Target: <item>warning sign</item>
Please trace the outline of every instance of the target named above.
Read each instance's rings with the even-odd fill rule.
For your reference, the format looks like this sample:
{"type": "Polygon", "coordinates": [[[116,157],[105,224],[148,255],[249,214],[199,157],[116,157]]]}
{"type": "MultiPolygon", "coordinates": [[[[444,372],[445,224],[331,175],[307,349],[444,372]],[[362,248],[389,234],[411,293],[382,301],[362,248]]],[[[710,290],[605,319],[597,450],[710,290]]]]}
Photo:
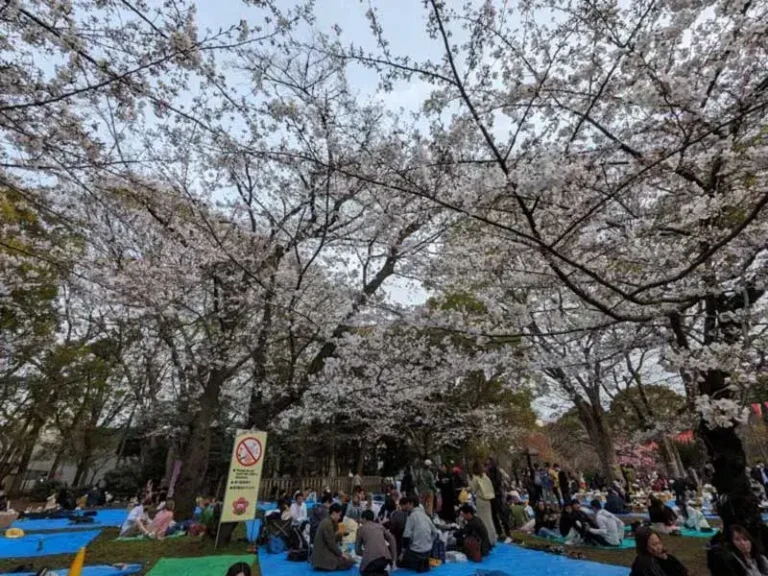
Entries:
{"type": "Polygon", "coordinates": [[[257,502],[267,436],[265,432],[256,432],[248,430],[238,430],[234,443],[220,522],[236,522],[255,519],[257,502]]]}
{"type": "Polygon", "coordinates": [[[262,454],[262,446],[260,441],[254,437],[246,437],[237,444],[235,451],[235,455],[238,462],[243,466],[249,467],[255,465],[261,460],[262,454]]]}

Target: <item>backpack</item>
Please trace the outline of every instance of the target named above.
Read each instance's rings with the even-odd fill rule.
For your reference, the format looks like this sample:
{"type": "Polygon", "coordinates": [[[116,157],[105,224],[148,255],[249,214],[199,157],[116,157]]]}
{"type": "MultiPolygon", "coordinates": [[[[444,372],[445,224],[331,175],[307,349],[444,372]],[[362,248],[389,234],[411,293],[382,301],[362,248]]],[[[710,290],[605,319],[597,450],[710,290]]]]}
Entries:
{"type": "Polygon", "coordinates": [[[309,559],[309,551],[305,548],[300,549],[296,549],[290,550],[287,556],[287,561],[300,562],[307,562],[309,559]]]}
{"type": "Polygon", "coordinates": [[[464,539],[464,551],[467,557],[470,561],[478,563],[482,561],[482,557],[481,542],[479,538],[473,536],[469,536],[464,539]]]}
{"type": "Polygon", "coordinates": [[[282,536],[274,535],[268,538],[267,543],[267,549],[268,553],[273,554],[279,554],[284,552],[288,549],[285,541],[282,536]]]}

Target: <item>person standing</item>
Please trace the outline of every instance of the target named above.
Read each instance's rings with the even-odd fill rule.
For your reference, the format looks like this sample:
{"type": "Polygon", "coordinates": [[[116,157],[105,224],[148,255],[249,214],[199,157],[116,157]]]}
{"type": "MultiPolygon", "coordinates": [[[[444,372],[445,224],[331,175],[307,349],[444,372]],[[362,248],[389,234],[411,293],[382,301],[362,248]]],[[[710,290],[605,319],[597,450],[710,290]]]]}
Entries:
{"type": "Polygon", "coordinates": [[[416,487],[421,503],[424,507],[425,512],[431,519],[433,512],[433,504],[435,485],[435,479],[431,469],[432,465],[431,460],[426,459],[423,466],[419,471],[416,480],[416,487]]]}
{"type": "Polygon", "coordinates": [[[442,520],[449,524],[455,523],[456,519],[455,501],[456,495],[454,480],[454,474],[448,468],[447,464],[442,464],[438,477],[438,487],[440,492],[442,503],[439,515],[442,520]]]}
{"type": "Polygon", "coordinates": [[[509,529],[507,519],[502,517],[501,508],[501,503],[504,496],[503,483],[503,478],[500,470],[497,464],[493,458],[489,458],[487,462],[487,474],[491,481],[494,492],[494,497],[491,501],[492,514],[493,518],[494,528],[497,534],[503,539],[509,535],[509,529]]]}
{"type": "Polygon", "coordinates": [[[470,483],[470,487],[475,496],[477,515],[485,525],[488,531],[491,545],[495,545],[497,541],[497,535],[494,522],[491,502],[495,495],[492,482],[478,461],[474,463],[473,470],[473,475],[470,483]]]}
{"type": "Polygon", "coordinates": [[[555,465],[555,470],[557,471],[560,494],[559,495],[562,501],[563,506],[571,502],[571,495],[569,478],[567,473],[565,469],[561,469],[556,463],[555,465]]]}
{"type": "Polygon", "coordinates": [[[400,489],[400,493],[404,496],[409,497],[415,495],[415,489],[413,473],[412,467],[409,464],[405,469],[401,482],[400,489]]]}

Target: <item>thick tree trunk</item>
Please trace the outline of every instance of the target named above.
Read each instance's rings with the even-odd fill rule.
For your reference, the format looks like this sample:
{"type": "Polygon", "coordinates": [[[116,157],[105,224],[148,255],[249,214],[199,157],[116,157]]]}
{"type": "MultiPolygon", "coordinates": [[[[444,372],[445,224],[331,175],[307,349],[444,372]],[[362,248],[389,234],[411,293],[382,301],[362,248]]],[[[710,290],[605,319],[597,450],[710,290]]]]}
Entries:
{"type": "Polygon", "coordinates": [[[682,470],[679,466],[675,452],[674,446],[670,438],[663,434],[658,441],[659,453],[665,465],[668,476],[675,478],[679,478],[682,474],[682,470]]]}
{"type": "Polygon", "coordinates": [[[65,441],[63,439],[62,445],[57,451],[52,464],[49,471],[48,476],[48,480],[54,480],[64,454],[66,447],[65,441]]]}
{"type": "Polygon", "coordinates": [[[18,496],[21,492],[28,467],[33,455],[35,446],[41,429],[45,422],[38,420],[33,423],[33,426],[28,436],[28,440],[25,446],[18,463],[17,473],[8,493],[13,496],[18,496]]]}
{"type": "Polygon", "coordinates": [[[204,391],[199,400],[199,407],[191,423],[189,436],[182,454],[182,465],[175,491],[176,514],[180,520],[186,520],[192,517],[194,511],[196,498],[205,478],[211,442],[211,425],[218,409],[220,390],[225,380],[226,372],[220,368],[211,371],[207,379],[204,391]]]}
{"type": "Polygon", "coordinates": [[[606,483],[610,484],[615,478],[615,469],[616,463],[614,445],[611,430],[605,418],[605,413],[601,406],[594,406],[577,397],[575,402],[580,420],[584,426],[600,461],[601,471],[606,483]]]}
{"type": "Polygon", "coordinates": [[[357,462],[356,467],[356,473],[362,476],[364,467],[365,458],[365,454],[367,447],[367,442],[363,439],[360,444],[357,462]]]}
{"type": "MultiPolygon", "coordinates": [[[[751,490],[749,479],[746,472],[747,463],[744,447],[735,427],[710,429],[703,420],[699,425],[699,434],[703,441],[707,450],[710,462],[714,468],[713,484],[719,495],[718,512],[726,528],[734,523],[744,526],[764,549],[768,548],[767,536],[761,518],[758,500],[751,490]]],[[[727,388],[724,373],[717,371],[711,371],[706,374],[701,386],[701,393],[713,396],[727,388]]]]}

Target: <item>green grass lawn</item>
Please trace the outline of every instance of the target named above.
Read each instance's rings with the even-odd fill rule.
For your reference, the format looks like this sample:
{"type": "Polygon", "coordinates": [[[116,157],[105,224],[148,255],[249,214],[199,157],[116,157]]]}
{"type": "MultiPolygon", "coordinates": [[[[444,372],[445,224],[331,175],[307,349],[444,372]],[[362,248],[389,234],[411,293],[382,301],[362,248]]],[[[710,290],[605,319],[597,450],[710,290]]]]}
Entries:
{"type": "MultiPolygon", "coordinates": [[[[704,576],[709,574],[706,564],[706,555],[705,546],[709,543],[707,538],[692,538],[669,536],[662,536],[667,551],[678,558],[688,569],[691,576],[704,576]]],[[[612,550],[598,549],[574,546],[569,546],[565,549],[581,552],[587,560],[603,563],[626,566],[631,566],[635,557],[635,551],[631,549],[619,550],[612,550]]],[[[547,541],[516,532],[514,536],[515,540],[522,540],[527,547],[534,548],[547,545],[547,541]]]]}
{"type": "MultiPolygon", "coordinates": [[[[119,542],[115,540],[118,535],[118,528],[106,528],[87,548],[86,565],[95,564],[138,563],[144,565],[140,574],[146,574],[161,557],[195,557],[222,554],[234,555],[247,553],[248,544],[244,541],[237,541],[241,538],[245,541],[245,528],[241,525],[242,530],[236,530],[231,543],[214,550],[214,541],[208,537],[198,538],[187,537],[162,541],[143,540],[139,541],[119,542]]],[[[42,568],[59,569],[70,565],[75,555],[66,554],[36,558],[0,559],[0,573],[9,571],[21,565],[30,566],[32,570],[36,571],[42,568]]],[[[260,571],[256,571],[257,576],[261,576],[260,571]]]]}

